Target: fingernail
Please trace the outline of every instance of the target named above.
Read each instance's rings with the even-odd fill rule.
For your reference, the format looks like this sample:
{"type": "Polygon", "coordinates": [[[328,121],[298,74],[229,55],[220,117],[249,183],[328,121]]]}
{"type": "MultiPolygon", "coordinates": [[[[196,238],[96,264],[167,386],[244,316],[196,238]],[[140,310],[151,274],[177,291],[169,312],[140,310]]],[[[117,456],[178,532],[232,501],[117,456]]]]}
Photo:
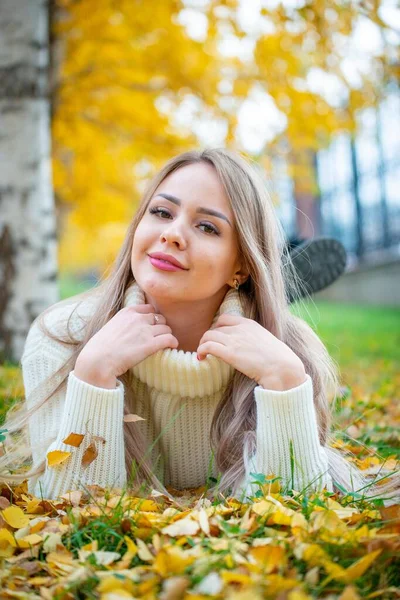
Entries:
{"type": "Polygon", "coordinates": [[[197,359],[200,361],[201,360],[197,352],[197,359]]]}

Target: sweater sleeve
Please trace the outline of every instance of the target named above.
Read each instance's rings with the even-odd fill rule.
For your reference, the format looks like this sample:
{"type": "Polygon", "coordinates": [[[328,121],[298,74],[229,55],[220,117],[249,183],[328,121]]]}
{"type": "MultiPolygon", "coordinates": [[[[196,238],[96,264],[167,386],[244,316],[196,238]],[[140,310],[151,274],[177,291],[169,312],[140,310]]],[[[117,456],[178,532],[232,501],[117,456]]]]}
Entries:
{"type": "Polygon", "coordinates": [[[287,487],[300,491],[307,486],[307,492],[314,491],[321,491],[325,486],[328,491],[333,491],[331,478],[328,472],[329,465],[327,456],[319,441],[318,428],[313,396],[313,386],[311,377],[307,374],[305,382],[292,389],[284,391],[267,390],[260,386],[255,387],[254,394],[257,410],[257,418],[256,437],[257,449],[247,473],[248,485],[251,481],[250,472],[262,473],[266,475],[273,473],[281,478],[281,489],[287,487]],[[291,463],[290,441],[292,444],[292,453],[293,469],[291,463]]]}
{"type": "MultiPolygon", "coordinates": [[[[96,387],[81,380],[71,371],[57,392],[28,419],[28,428],[32,457],[32,466],[36,467],[45,459],[45,471],[41,475],[28,480],[28,491],[38,497],[53,499],[69,490],[84,489],[85,485],[96,484],[100,486],[122,487],[126,481],[123,428],[124,385],[118,379],[116,389],[108,389],[96,387]],[[82,457],[91,440],[87,434],[79,447],[64,444],[63,440],[71,433],[86,434],[87,432],[105,438],[105,443],[94,441],[99,455],[88,466],[81,465],[82,457]],[[52,467],[48,467],[47,453],[54,450],[66,451],[72,453],[64,462],[52,467]]],[[[47,380],[64,364],[70,355],[71,349],[45,336],[35,322],[29,331],[21,361],[26,403],[29,410],[54,388],[47,380]]]]}

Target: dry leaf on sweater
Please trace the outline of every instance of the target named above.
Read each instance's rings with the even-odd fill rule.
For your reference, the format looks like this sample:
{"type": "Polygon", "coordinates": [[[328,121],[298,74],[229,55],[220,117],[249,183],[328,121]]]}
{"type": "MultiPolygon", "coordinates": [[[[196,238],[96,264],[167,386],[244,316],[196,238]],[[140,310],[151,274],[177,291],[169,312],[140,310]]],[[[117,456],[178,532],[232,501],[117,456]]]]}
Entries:
{"type": "Polygon", "coordinates": [[[81,444],[85,436],[85,434],[81,434],[73,433],[71,432],[63,441],[63,443],[74,446],[75,447],[79,447],[81,444]]]}
{"type": "Polygon", "coordinates": [[[83,454],[81,463],[83,466],[87,466],[93,462],[98,455],[98,452],[96,446],[94,442],[91,442],[91,443],[87,448],[83,454]]]}
{"type": "Polygon", "coordinates": [[[123,420],[125,422],[134,422],[142,420],[147,420],[135,414],[126,414],[128,415],[124,415],[123,420]]]}
{"type": "Polygon", "coordinates": [[[103,437],[99,436],[92,435],[91,438],[95,441],[101,442],[103,445],[107,442],[106,441],[103,437]]]}
{"type": "Polygon", "coordinates": [[[58,450],[53,450],[55,451],[48,452],[46,456],[47,456],[48,464],[49,467],[52,467],[61,463],[68,459],[71,454],[71,452],[66,452],[58,450]]]}

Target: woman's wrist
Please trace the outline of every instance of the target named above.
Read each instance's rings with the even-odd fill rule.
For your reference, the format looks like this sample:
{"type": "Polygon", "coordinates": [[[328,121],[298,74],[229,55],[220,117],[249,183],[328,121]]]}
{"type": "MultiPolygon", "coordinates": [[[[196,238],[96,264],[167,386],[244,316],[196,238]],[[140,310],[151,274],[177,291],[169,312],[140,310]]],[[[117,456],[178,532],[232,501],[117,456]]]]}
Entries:
{"type": "Polygon", "coordinates": [[[300,365],[283,365],[274,372],[267,374],[259,379],[258,384],[265,389],[276,391],[286,391],[297,387],[305,382],[307,378],[304,366],[301,362],[300,365]]]}
{"type": "Polygon", "coordinates": [[[117,378],[99,363],[94,363],[83,358],[78,357],[74,370],[74,375],[79,379],[94,386],[109,389],[117,388],[117,378]]]}

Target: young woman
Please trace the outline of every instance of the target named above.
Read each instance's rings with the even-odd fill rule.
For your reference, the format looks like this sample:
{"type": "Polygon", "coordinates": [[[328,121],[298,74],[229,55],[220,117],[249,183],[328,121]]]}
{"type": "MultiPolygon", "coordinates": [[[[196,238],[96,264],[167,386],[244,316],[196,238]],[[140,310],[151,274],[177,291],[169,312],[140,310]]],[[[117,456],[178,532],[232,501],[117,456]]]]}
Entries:
{"type": "MultiPolygon", "coordinates": [[[[220,148],[186,152],[170,160],[149,184],[110,274],[97,288],[58,303],[43,312],[30,327],[21,361],[26,397],[21,412],[3,426],[11,432],[24,427],[29,434],[29,445],[20,440],[15,450],[0,458],[0,472],[8,482],[27,480],[29,492],[49,499],[89,484],[118,487],[145,481],[158,490],[193,488],[218,480],[213,490],[243,498],[258,489],[250,473],[275,474],[284,488],[337,491],[337,484],[351,491],[367,485],[361,473],[336,450],[329,446],[331,417],[330,401],[336,394],[338,381],[335,366],[320,339],[307,324],[289,311],[288,298],[298,286],[282,230],[262,181],[250,165],[237,154],[220,148]],[[32,455],[32,469],[22,474],[5,474],[6,465],[32,455]],[[93,436],[104,438],[95,442],[99,455],[88,465],[82,465],[82,457],[93,436]],[[49,467],[46,454],[53,450],[72,452],[65,462],[49,467]],[[63,442],[70,433],[86,434],[79,448],[63,442]],[[138,414],[144,421],[124,422],[124,414],[138,414]]],[[[386,489],[395,489],[392,481],[386,489]]]]}

